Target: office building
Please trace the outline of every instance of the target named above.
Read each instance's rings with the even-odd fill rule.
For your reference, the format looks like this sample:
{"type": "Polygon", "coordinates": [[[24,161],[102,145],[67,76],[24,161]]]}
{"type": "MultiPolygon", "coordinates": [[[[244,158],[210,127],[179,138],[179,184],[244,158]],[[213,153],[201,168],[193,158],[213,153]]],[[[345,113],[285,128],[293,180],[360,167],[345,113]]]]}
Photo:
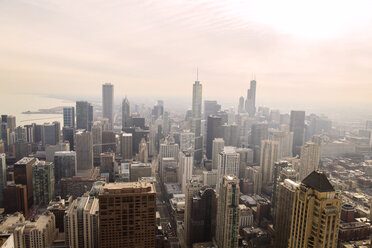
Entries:
{"type": "Polygon", "coordinates": [[[28,216],[28,210],[29,208],[27,196],[27,187],[26,185],[18,184],[8,184],[3,190],[3,198],[6,199],[13,199],[11,200],[4,200],[3,203],[3,207],[6,214],[11,214],[16,212],[20,212],[24,214],[26,216],[28,216]]]}
{"type": "Polygon", "coordinates": [[[48,205],[51,200],[54,199],[54,188],[55,184],[54,169],[54,164],[49,162],[41,161],[32,166],[32,171],[33,193],[33,201],[35,205],[48,205]]]}
{"type": "Polygon", "coordinates": [[[203,242],[211,242],[215,235],[216,225],[217,203],[217,197],[214,188],[207,186],[203,186],[200,190],[195,193],[192,199],[191,207],[190,232],[191,230],[190,240],[191,244],[203,242]]]}
{"type": "Polygon", "coordinates": [[[0,153],[0,208],[3,208],[3,203],[4,199],[3,194],[3,189],[6,187],[7,183],[7,172],[6,157],[4,153],[0,153]]]}
{"type": "Polygon", "coordinates": [[[52,123],[46,123],[42,125],[42,131],[41,135],[42,139],[42,144],[43,146],[50,145],[56,145],[60,140],[60,123],[58,122],[54,122],[52,123]]]}
{"type": "Polygon", "coordinates": [[[74,141],[75,129],[71,127],[63,127],[62,130],[62,142],[69,142],[70,151],[75,150],[74,141]]]}
{"type": "Polygon", "coordinates": [[[116,152],[116,145],[117,147],[116,139],[116,135],[113,131],[109,130],[107,131],[102,131],[102,152],[116,152]]]}
{"type": "Polygon", "coordinates": [[[130,125],[130,103],[126,96],[122,102],[122,131],[125,127],[129,127],[130,125]]]}
{"type": "Polygon", "coordinates": [[[307,247],[328,247],[333,248],[337,247],[337,241],[339,221],[340,211],[340,196],[338,192],[336,192],[324,174],[318,171],[314,171],[304,179],[296,190],[292,215],[289,243],[288,248],[307,247]]]}
{"type": "Polygon", "coordinates": [[[179,160],[179,166],[180,181],[179,181],[181,184],[182,192],[186,192],[187,183],[191,180],[193,171],[193,163],[194,159],[191,153],[187,152],[180,152],[178,162],[179,160]]]}
{"type": "Polygon", "coordinates": [[[103,118],[107,118],[109,121],[109,130],[111,130],[113,129],[114,117],[114,85],[109,83],[106,83],[102,85],[102,102],[103,118]]]}
{"type": "Polygon", "coordinates": [[[117,165],[115,159],[115,154],[110,152],[104,152],[106,153],[101,153],[100,158],[100,173],[108,173],[109,175],[109,181],[112,182],[114,181],[115,173],[117,171],[118,171],[117,165]]]}
{"type": "Polygon", "coordinates": [[[218,169],[218,161],[219,153],[223,151],[224,149],[224,140],[221,138],[217,138],[213,140],[212,147],[212,169],[218,169]]]}
{"type": "Polygon", "coordinates": [[[256,99],[256,82],[255,80],[251,80],[250,83],[250,89],[248,89],[247,94],[247,96],[245,105],[245,109],[246,111],[251,117],[255,115],[256,111],[255,101],[256,99]]]}
{"type": "Polygon", "coordinates": [[[179,169],[177,161],[173,158],[163,158],[162,165],[161,177],[163,181],[163,183],[177,183],[181,180],[179,180],[180,176],[179,169]]]}
{"type": "Polygon", "coordinates": [[[92,133],[88,131],[84,130],[77,130],[76,135],[75,133],[76,147],[76,152],[77,170],[91,170],[93,167],[93,144],[92,133]]]}
{"type": "Polygon", "coordinates": [[[54,145],[46,145],[45,149],[46,159],[45,161],[48,162],[53,162],[54,160],[54,156],[55,152],[62,151],[70,151],[70,146],[69,142],[64,142],[54,145]]]}
{"type": "Polygon", "coordinates": [[[299,186],[299,184],[289,179],[285,179],[283,182],[279,183],[277,195],[277,200],[275,212],[274,231],[275,229],[275,247],[280,248],[288,248],[288,240],[290,236],[290,232],[292,216],[294,202],[295,196],[296,191],[299,186]]]}
{"type": "Polygon", "coordinates": [[[254,146],[260,147],[261,145],[262,140],[264,140],[268,139],[268,124],[266,123],[257,123],[252,125],[251,130],[250,140],[249,145],[250,143],[253,147],[254,146]]]}
{"type": "Polygon", "coordinates": [[[76,152],[74,151],[59,151],[54,153],[54,162],[55,182],[58,183],[63,178],[67,178],[75,176],[77,171],[76,152]]]}
{"type": "Polygon", "coordinates": [[[73,107],[63,107],[63,125],[64,127],[68,127],[75,128],[75,108],[73,107]]]}
{"type": "Polygon", "coordinates": [[[192,107],[192,115],[191,130],[195,135],[195,151],[194,158],[197,164],[199,165],[202,159],[203,151],[203,139],[201,131],[202,107],[202,83],[201,85],[197,78],[197,80],[193,85],[192,107]]]}
{"type": "Polygon", "coordinates": [[[291,111],[290,118],[290,132],[293,132],[293,146],[292,150],[293,152],[293,156],[300,155],[301,150],[301,146],[303,145],[305,137],[305,111],[291,111]]]}
{"type": "Polygon", "coordinates": [[[244,178],[245,174],[245,170],[248,165],[252,165],[253,164],[254,154],[253,150],[249,148],[237,148],[236,151],[240,156],[239,174],[239,178],[244,178]]]}
{"type": "Polygon", "coordinates": [[[251,194],[261,194],[262,188],[262,173],[260,167],[261,166],[252,166],[254,167],[247,166],[245,170],[245,178],[247,178],[252,184],[251,194]]]}
{"type": "Polygon", "coordinates": [[[218,197],[217,202],[217,215],[216,234],[215,238],[218,248],[238,248],[239,230],[239,192],[240,194],[239,179],[234,175],[225,175],[220,178],[219,184],[220,184],[218,197]]]}
{"type": "Polygon", "coordinates": [[[238,109],[238,113],[240,114],[245,112],[245,108],[244,104],[245,106],[244,102],[244,98],[242,95],[239,99],[238,109]]]}
{"type": "Polygon", "coordinates": [[[278,142],[278,157],[279,159],[292,156],[293,140],[293,132],[275,132],[272,137],[272,141],[273,140],[278,142]]]}
{"type": "Polygon", "coordinates": [[[193,152],[195,148],[195,134],[191,132],[184,132],[180,133],[180,151],[184,151],[193,152]]]}
{"type": "Polygon", "coordinates": [[[121,133],[120,136],[121,154],[121,156],[123,161],[127,160],[131,160],[133,157],[132,144],[133,146],[132,134],[128,133],[121,133]]]}
{"type": "Polygon", "coordinates": [[[302,180],[309,175],[313,171],[318,169],[320,158],[320,147],[316,144],[312,142],[306,142],[301,148],[300,166],[299,171],[299,179],[302,180]]]}
{"type": "Polygon", "coordinates": [[[143,163],[148,163],[148,144],[144,138],[143,137],[139,145],[139,147],[138,160],[143,163]]]}
{"type": "Polygon", "coordinates": [[[149,163],[134,163],[130,164],[130,181],[133,182],[137,182],[140,178],[145,177],[151,177],[152,175],[152,171],[151,164],[149,163]]]}
{"type": "Polygon", "coordinates": [[[93,125],[92,130],[93,146],[93,157],[95,158],[99,158],[99,157],[102,152],[102,124],[99,122],[95,122],[93,125]]]}
{"type": "Polygon", "coordinates": [[[206,151],[206,155],[208,159],[212,159],[212,152],[213,140],[216,138],[222,138],[222,122],[221,117],[219,117],[214,115],[212,116],[208,116],[207,125],[207,136],[206,151]]]}
{"type": "MultiPolygon", "coordinates": [[[[218,163],[218,171],[217,178],[219,183],[223,175],[235,175],[238,179],[239,175],[240,158],[240,154],[236,153],[236,148],[234,147],[224,147],[224,150],[219,154],[218,163]]],[[[219,188],[220,184],[217,182],[217,186],[216,191],[219,192],[219,188]]]]}
{"type": "Polygon", "coordinates": [[[65,238],[66,244],[71,248],[78,248],[82,247],[91,248],[98,248],[98,225],[99,207],[98,198],[93,197],[85,195],[80,197],[73,201],[70,207],[66,210],[64,219],[65,225],[65,238]]]}
{"type": "Polygon", "coordinates": [[[205,100],[204,103],[204,120],[207,120],[208,116],[212,115],[216,115],[221,109],[221,105],[217,104],[217,101],[205,100]]]}
{"type": "Polygon", "coordinates": [[[76,104],[76,128],[79,129],[84,129],[90,132],[93,124],[93,106],[89,103],[85,101],[77,101],[76,104]]]}
{"type": "Polygon", "coordinates": [[[278,161],[278,144],[276,141],[264,140],[262,141],[261,150],[261,154],[260,163],[261,171],[263,178],[262,180],[263,184],[269,184],[273,182],[273,169],[274,163],[278,161]]]}
{"type": "Polygon", "coordinates": [[[231,146],[238,147],[239,141],[239,130],[240,132],[238,125],[234,124],[223,124],[221,128],[222,132],[222,136],[225,142],[226,147],[227,146],[231,146]]]}
{"type": "Polygon", "coordinates": [[[203,185],[200,183],[198,179],[193,177],[186,183],[185,202],[184,223],[184,239],[187,247],[191,247],[192,246],[191,239],[191,232],[192,234],[191,225],[192,207],[193,199],[194,195],[201,189],[203,185]]]}
{"type": "Polygon", "coordinates": [[[20,160],[14,164],[14,174],[15,184],[21,184],[26,186],[27,188],[27,197],[28,205],[30,208],[33,204],[33,191],[32,172],[32,168],[34,165],[39,163],[39,159],[30,157],[25,157],[20,160]]]}
{"type": "Polygon", "coordinates": [[[99,195],[99,248],[125,247],[155,248],[156,230],[156,192],[153,184],[140,182],[132,183],[113,183],[104,185],[101,189],[99,195]]]}

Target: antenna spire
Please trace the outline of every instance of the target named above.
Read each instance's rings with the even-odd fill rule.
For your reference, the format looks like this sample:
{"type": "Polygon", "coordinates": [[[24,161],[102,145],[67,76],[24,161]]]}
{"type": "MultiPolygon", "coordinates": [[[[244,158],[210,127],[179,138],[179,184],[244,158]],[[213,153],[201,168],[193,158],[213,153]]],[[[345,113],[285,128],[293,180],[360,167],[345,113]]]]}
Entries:
{"type": "Polygon", "coordinates": [[[198,66],[197,68],[197,82],[198,80],[198,66]]]}

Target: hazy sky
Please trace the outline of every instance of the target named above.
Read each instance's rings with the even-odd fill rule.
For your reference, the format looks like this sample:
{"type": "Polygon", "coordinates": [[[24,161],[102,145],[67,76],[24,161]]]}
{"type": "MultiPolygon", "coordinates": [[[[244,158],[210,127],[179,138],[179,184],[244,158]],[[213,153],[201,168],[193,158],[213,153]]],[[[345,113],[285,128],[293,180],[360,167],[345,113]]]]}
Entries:
{"type": "Polygon", "coordinates": [[[203,85],[203,99],[236,99],[245,94],[254,72],[258,83],[257,102],[271,107],[286,106],[301,108],[337,105],[343,107],[349,104],[353,108],[372,108],[372,1],[276,1],[180,1],[172,0],[166,1],[62,0],[0,0],[0,97],[8,92],[85,95],[101,95],[101,83],[112,82],[115,86],[115,96],[159,97],[170,95],[191,99],[192,84],[196,77],[196,67],[199,67],[199,78],[203,85]]]}

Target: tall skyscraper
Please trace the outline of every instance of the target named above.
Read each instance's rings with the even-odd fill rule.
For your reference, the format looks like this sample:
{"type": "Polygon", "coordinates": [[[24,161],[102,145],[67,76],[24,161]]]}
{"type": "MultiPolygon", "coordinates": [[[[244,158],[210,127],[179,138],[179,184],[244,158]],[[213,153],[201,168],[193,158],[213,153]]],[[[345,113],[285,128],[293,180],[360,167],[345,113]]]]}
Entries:
{"type": "Polygon", "coordinates": [[[219,153],[218,163],[217,182],[218,180],[217,186],[217,190],[215,191],[219,192],[220,183],[219,183],[221,179],[224,175],[234,175],[237,179],[239,176],[240,156],[240,154],[236,152],[235,147],[224,147],[223,151],[219,153]]]}
{"type": "Polygon", "coordinates": [[[269,184],[273,182],[273,167],[275,162],[277,162],[278,158],[278,144],[276,141],[264,140],[263,139],[261,147],[261,151],[260,166],[263,178],[262,180],[263,184],[269,184]]]}
{"type": "Polygon", "coordinates": [[[76,156],[76,152],[74,151],[59,151],[54,153],[54,168],[55,182],[57,183],[63,178],[70,178],[76,175],[77,169],[76,156]]]}
{"type": "Polygon", "coordinates": [[[213,140],[212,147],[212,169],[218,169],[218,160],[220,152],[222,152],[224,149],[224,140],[221,138],[217,138],[213,140]]]}
{"type": "Polygon", "coordinates": [[[129,127],[130,125],[130,103],[126,96],[122,102],[122,129],[123,131],[125,127],[129,127]]]}
{"type": "Polygon", "coordinates": [[[180,133],[180,151],[185,151],[194,152],[195,146],[195,134],[191,132],[184,132],[180,133]]]}
{"type": "Polygon", "coordinates": [[[180,152],[179,155],[179,170],[181,177],[181,187],[183,192],[186,192],[187,182],[189,182],[192,177],[193,167],[193,159],[194,161],[192,154],[188,152],[180,152]]]}
{"type": "Polygon", "coordinates": [[[320,157],[320,147],[316,144],[312,142],[307,142],[302,146],[301,151],[300,163],[299,174],[299,179],[302,180],[306,177],[313,171],[318,169],[320,157]]]}
{"type": "Polygon", "coordinates": [[[156,230],[156,192],[153,184],[141,182],[135,182],[133,183],[112,183],[104,185],[101,189],[99,195],[99,248],[125,247],[155,248],[156,230]]]}
{"type": "Polygon", "coordinates": [[[103,117],[108,119],[109,121],[109,130],[111,130],[113,129],[114,115],[114,85],[110,83],[106,83],[102,85],[102,101],[103,117]]]}
{"type": "Polygon", "coordinates": [[[32,166],[32,170],[33,192],[33,201],[36,206],[40,203],[45,206],[48,205],[51,200],[54,199],[54,188],[55,184],[54,169],[54,164],[50,162],[40,161],[38,163],[32,166]]]}
{"type": "Polygon", "coordinates": [[[89,170],[93,168],[93,144],[92,133],[88,131],[82,130],[78,130],[75,135],[76,145],[76,152],[77,170],[89,170]]]}
{"type": "Polygon", "coordinates": [[[222,110],[221,109],[221,105],[217,104],[217,101],[205,100],[204,103],[204,120],[207,120],[208,116],[211,115],[216,115],[218,111],[222,110]]]}
{"type": "Polygon", "coordinates": [[[256,112],[255,99],[256,101],[256,82],[255,80],[251,80],[250,83],[250,89],[248,89],[246,103],[246,111],[249,115],[250,116],[254,116],[256,112]]]}
{"type": "Polygon", "coordinates": [[[3,189],[6,187],[7,183],[7,173],[6,158],[4,153],[0,153],[0,207],[3,208],[3,199],[4,201],[3,194],[3,189]]]}
{"type": "Polygon", "coordinates": [[[314,171],[305,178],[296,190],[292,215],[291,228],[288,248],[295,248],[302,247],[306,248],[315,247],[326,247],[333,248],[337,247],[337,243],[340,209],[340,195],[335,190],[324,174],[318,171],[314,171]]]}
{"type": "Polygon", "coordinates": [[[217,211],[216,240],[218,248],[238,248],[239,230],[239,192],[240,194],[239,180],[236,176],[232,175],[224,175],[219,182],[220,186],[218,199],[217,202],[217,211]]]}
{"type": "Polygon", "coordinates": [[[290,132],[293,132],[293,156],[300,155],[301,149],[302,144],[303,146],[305,135],[305,111],[291,111],[290,118],[290,132]]]}
{"type": "Polygon", "coordinates": [[[132,134],[128,133],[121,133],[120,136],[121,154],[122,160],[129,160],[133,158],[132,146],[133,146],[132,134]]]}
{"type": "Polygon", "coordinates": [[[203,139],[201,131],[202,105],[202,85],[198,80],[194,83],[193,87],[192,108],[192,132],[194,132],[195,136],[195,149],[194,158],[196,162],[196,164],[200,164],[201,160],[202,160],[203,150],[203,139]]]}
{"type": "Polygon", "coordinates": [[[209,116],[208,115],[207,126],[207,138],[206,151],[206,155],[208,159],[212,159],[212,152],[213,140],[216,138],[222,138],[222,121],[221,117],[213,115],[209,116]]]}
{"type": "Polygon", "coordinates": [[[73,107],[64,107],[63,110],[63,122],[64,127],[70,127],[74,128],[75,126],[75,108],[73,107]]]}
{"type": "Polygon", "coordinates": [[[91,132],[92,132],[93,144],[93,157],[97,159],[100,155],[102,152],[102,126],[100,122],[95,122],[93,125],[91,132]]]}
{"type": "Polygon", "coordinates": [[[43,146],[50,145],[56,145],[60,140],[60,123],[58,122],[54,122],[52,123],[46,123],[42,125],[42,131],[41,135],[42,139],[42,144],[43,146]]]}
{"type": "Polygon", "coordinates": [[[244,97],[242,95],[239,99],[238,111],[239,115],[240,113],[244,113],[245,111],[244,101],[244,97]]]}
{"type": "Polygon", "coordinates": [[[85,101],[77,101],[76,104],[76,128],[79,129],[84,129],[90,132],[93,124],[93,106],[89,103],[85,101]]]}
{"type": "Polygon", "coordinates": [[[285,179],[284,182],[279,183],[277,198],[277,202],[275,212],[275,220],[274,224],[275,234],[275,248],[288,248],[288,240],[290,236],[290,232],[294,201],[296,191],[299,186],[299,184],[289,179],[285,179]]]}
{"type": "Polygon", "coordinates": [[[68,141],[69,142],[70,150],[75,150],[74,143],[74,137],[75,129],[71,127],[63,127],[62,130],[62,142],[68,141]]]}
{"type": "Polygon", "coordinates": [[[32,171],[32,167],[40,161],[36,158],[29,157],[25,157],[20,160],[14,164],[14,173],[15,183],[25,185],[27,188],[27,197],[28,205],[30,208],[33,204],[33,192],[32,171]]]}

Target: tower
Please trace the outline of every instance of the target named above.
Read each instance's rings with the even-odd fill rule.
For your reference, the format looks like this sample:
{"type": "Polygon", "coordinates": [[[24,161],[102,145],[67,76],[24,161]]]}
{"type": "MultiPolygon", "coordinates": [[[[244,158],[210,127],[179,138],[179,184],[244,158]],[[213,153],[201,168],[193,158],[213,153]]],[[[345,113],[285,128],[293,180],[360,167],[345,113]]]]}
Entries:
{"type": "Polygon", "coordinates": [[[102,102],[103,118],[107,118],[109,121],[109,130],[111,130],[113,129],[114,115],[114,85],[110,83],[106,83],[102,85],[102,102]]]}
{"type": "Polygon", "coordinates": [[[126,96],[122,102],[122,129],[123,131],[125,127],[129,127],[130,125],[130,103],[126,96]]]}
{"type": "Polygon", "coordinates": [[[3,203],[4,199],[3,194],[3,190],[7,185],[7,181],[6,177],[7,173],[6,158],[4,153],[0,153],[0,207],[3,208],[3,203]]]}
{"type": "Polygon", "coordinates": [[[333,248],[337,247],[339,219],[340,213],[340,195],[335,190],[324,174],[318,171],[314,171],[305,178],[296,190],[293,205],[290,236],[288,248],[293,248],[302,247],[306,248],[315,247],[326,247],[333,248]]]}
{"type": "Polygon", "coordinates": [[[240,191],[239,184],[239,180],[236,176],[232,175],[224,175],[219,182],[220,186],[219,193],[217,201],[217,211],[216,240],[218,248],[238,248],[239,226],[239,195],[240,191]]]}
{"type": "Polygon", "coordinates": [[[181,187],[183,192],[186,192],[187,182],[189,182],[191,180],[192,176],[193,164],[193,159],[194,161],[192,154],[186,151],[184,152],[180,152],[179,155],[179,167],[181,183],[181,187]]]}
{"type": "Polygon", "coordinates": [[[42,203],[45,207],[54,197],[54,188],[55,184],[54,169],[54,164],[51,162],[40,161],[32,167],[33,194],[33,201],[35,205],[42,203]]]}
{"type": "Polygon", "coordinates": [[[191,126],[192,131],[195,135],[195,149],[194,158],[196,162],[196,164],[200,164],[201,160],[202,160],[203,150],[203,139],[201,131],[201,123],[202,115],[201,117],[202,107],[202,85],[198,79],[197,80],[193,85],[192,107],[192,121],[191,126]]]}
{"type": "Polygon", "coordinates": [[[275,162],[277,162],[278,158],[278,144],[276,141],[264,140],[263,139],[261,147],[261,151],[260,166],[262,174],[262,180],[263,184],[269,184],[273,182],[273,167],[275,162]]]}
{"type": "Polygon", "coordinates": [[[224,175],[234,175],[237,179],[239,176],[240,158],[240,154],[236,153],[235,147],[224,147],[223,151],[219,153],[218,161],[217,182],[217,187],[216,191],[219,192],[220,183],[219,183],[221,179],[224,175]]]}
{"type": "Polygon", "coordinates": [[[120,137],[121,155],[123,161],[132,159],[133,154],[132,151],[133,140],[132,139],[132,134],[128,133],[121,133],[120,137]]]}
{"type": "Polygon", "coordinates": [[[300,155],[301,147],[302,146],[304,142],[305,122],[305,111],[291,111],[290,118],[290,132],[293,132],[293,156],[300,155]]]}
{"type": "Polygon", "coordinates": [[[206,151],[206,155],[208,159],[212,159],[212,150],[213,140],[216,138],[222,138],[222,121],[221,117],[213,115],[209,116],[208,115],[207,126],[207,138],[206,151]]]}
{"type": "Polygon", "coordinates": [[[93,106],[89,103],[85,101],[77,101],[76,104],[76,128],[79,129],[84,129],[90,132],[93,124],[93,106]]]}
{"type": "Polygon", "coordinates": [[[93,144],[92,133],[88,131],[82,130],[78,130],[75,135],[76,144],[75,149],[76,147],[76,152],[77,170],[91,170],[93,167],[93,144]]]}
{"type": "Polygon", "coordinates": [[[218,159],[220,152],[222,152],[224,149],[224,140],[221,138],[217,138],[213,140],[212,147],[212,169],[218,169],[218,159]]]}
{"type": "Polygon", "coordinates": [[[312,142],[306,142],[301,148],[300,166],[299,173],[299,179],[301,180],[305,178],[307,176],[313,171],[318,169],[320,157],[320,147],[316,144],[312,142]]]}
{"type": "Polygon", "coordinates": [[[255,101],[256,97],[256,82],[255,80],[251,80],[250,83],[250,89],[248,89],[246,103],[246,111],[249,115],[250,116],[254,116],[256,111],[255,101]]]}
{"type": "Polygon", "coordinates": [[[65,127],[69,127],[74,128],[75,126],[75,108],[73,107],[64,107],[63,110],[63,126],[65,127]]]}

